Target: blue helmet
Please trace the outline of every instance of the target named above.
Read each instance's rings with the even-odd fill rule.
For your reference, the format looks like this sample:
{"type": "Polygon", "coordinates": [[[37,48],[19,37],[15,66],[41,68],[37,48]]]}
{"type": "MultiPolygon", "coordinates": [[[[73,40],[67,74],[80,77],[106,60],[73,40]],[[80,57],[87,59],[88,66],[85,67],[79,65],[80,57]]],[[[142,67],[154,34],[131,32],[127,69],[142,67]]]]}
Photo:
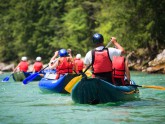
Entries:
{"type": "Polygon", "coordinates": [[[61,49],[59,52],[59,56],[62,57],[68,56],[67,50],[65,49],[61,49]]]}
{"type": "Polygon", "coordinates": [[[102,35],[98,33],[97,33],[93,35],[93,43],[96,44],[103,43],[104,39],[102,35]]]}

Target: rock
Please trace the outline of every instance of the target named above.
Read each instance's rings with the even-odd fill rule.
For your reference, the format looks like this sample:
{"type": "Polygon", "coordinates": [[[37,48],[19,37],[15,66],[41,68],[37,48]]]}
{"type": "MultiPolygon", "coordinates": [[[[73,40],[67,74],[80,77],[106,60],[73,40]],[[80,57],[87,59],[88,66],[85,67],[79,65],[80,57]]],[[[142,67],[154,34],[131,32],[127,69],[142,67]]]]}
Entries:
{"type": "Polygon", "coordinates": [[[14,64],[10,64],[10,65],[5,66],[0,70],[5,71],[13,71],[14,67],[14,64]]]}
{"type": "Polygon", "coordinates": [[[165,48],[162,53],[158,54],[156,58],[148,63],[150,67],[151,66],[156,66],[156,65],[165,63],[165,48]]]}
{"type": "Polygon", "coordinates": [[[33,70],[33,65],[31,63],[28,67],[28,72],[32,72],[33,70]]]}
{"type": "Polygon", "coordinates": [[[2,70],[6,65],[4,63],[0,63],[0,70],[2,70]]]}
{"type": "Polygon", "coordinates": [[[148,65],[149,67],[145,70],[149,73],[157,73],[155,72],[161,73],[165,73],[165,49],[161,52],[163,53],[158,54],[156,58],[148,63],[148,65]]]}
{"type": "Polygon", "coordinates": [[[152,67],[148,67],[146,71],[149,73],[164,73],[165,71],[165,65],[159,66],[161,65],[159,65],[152,67]]]}

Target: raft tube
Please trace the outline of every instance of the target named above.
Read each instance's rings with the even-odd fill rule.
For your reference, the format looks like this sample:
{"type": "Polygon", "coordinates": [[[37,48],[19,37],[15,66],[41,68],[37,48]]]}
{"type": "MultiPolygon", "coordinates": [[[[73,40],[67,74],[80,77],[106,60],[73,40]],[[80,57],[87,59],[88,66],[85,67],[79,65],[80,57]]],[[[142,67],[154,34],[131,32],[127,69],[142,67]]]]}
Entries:
{"type": "MultiPolygon", "coordinates": [[[[95,78],[88,78],[84,77],[86,78],[82,78],[73,88],[71,93],[72,99],[75,103],[86,104],[93,104],[106,103],[110,102],[127,101],[134,100],[138,98],[139,96],[139,91],[137,87],[133,86],[116,86],[108,82],[101,79],[95,78]]],[[[132,81],[133,85],[134,84],[136,83],[132,81]]]]}
{"type": "Polygon", "coordinates": [[[47,90],[52,91],[58,93],[69,93],[64,89],[67,84],[70,80],[76,76],[78,75],[76,74],[67,74],[62,76],[61,76],[58,80],[52,79],[43,78],[40,80],[38,85],[41,90],[44,91],[49,91],[47,90]]]}

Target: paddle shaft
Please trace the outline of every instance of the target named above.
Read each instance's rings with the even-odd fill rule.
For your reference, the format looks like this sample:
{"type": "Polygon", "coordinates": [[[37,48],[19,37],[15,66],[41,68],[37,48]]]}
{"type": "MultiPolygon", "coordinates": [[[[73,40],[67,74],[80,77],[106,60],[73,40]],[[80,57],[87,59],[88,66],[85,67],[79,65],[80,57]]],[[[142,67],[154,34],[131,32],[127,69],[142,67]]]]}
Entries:
{"type": "Polygon", "coordinates": [[[149,86],[143,85],[142,86],[138,85],[129,85],[132,86],[145,88],[150,88],[160,90],[165,90],[165,87],[159,86],[151,86],[153,85],[149,86]]]}
{"type": "Polygon", "coordinates": [[[47,68],[49,65],[46,66],[46,67],[39,71],[39,73],[47,68]]]}
{"type": "Polygon", "coordinates": [[[38,72],[36,72],[36,73],[29,76],[25,79],[23,80],[23,84],[26,84],[31,81],[37,77],[40,72],[41,74],[41,71],[42,71],[48,67],[49,65],[46,66],[46,67],[41,70],[38,72]]]}

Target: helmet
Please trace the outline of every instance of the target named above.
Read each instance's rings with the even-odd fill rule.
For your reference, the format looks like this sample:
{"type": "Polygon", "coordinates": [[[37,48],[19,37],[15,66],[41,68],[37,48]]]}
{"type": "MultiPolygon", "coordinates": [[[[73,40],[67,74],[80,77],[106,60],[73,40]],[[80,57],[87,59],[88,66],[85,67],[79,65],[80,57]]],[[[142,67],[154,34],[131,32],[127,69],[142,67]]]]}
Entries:
{"type": "Polygon", "coordinates": [[[81,58],[81,54],[77,54],[76,57],[76,59],[80,59],[81,58]]]}
{"type": "Polygon", "coordinates": [[[104,39],[102,35],[98,33],[97,33],[93,35],[93,43],[96,44],[103,43],[104,39]]]}
{"type": "Polygon", "coordinates": [[[65,49],[61,49],[59,52],[59,56],[62,57],[68,56],[67,50],[65,49]]]}
{"type": "Polygon", "coordinates": [[[37,61],[41,61],[41,57],[37,57],[36,60],[37,61]]]}
{"type": "Polygon", "coordinates": [[[25,56],[20,59],[23,61],[27,61],[27,56],[26,58],[25,56]]]}

